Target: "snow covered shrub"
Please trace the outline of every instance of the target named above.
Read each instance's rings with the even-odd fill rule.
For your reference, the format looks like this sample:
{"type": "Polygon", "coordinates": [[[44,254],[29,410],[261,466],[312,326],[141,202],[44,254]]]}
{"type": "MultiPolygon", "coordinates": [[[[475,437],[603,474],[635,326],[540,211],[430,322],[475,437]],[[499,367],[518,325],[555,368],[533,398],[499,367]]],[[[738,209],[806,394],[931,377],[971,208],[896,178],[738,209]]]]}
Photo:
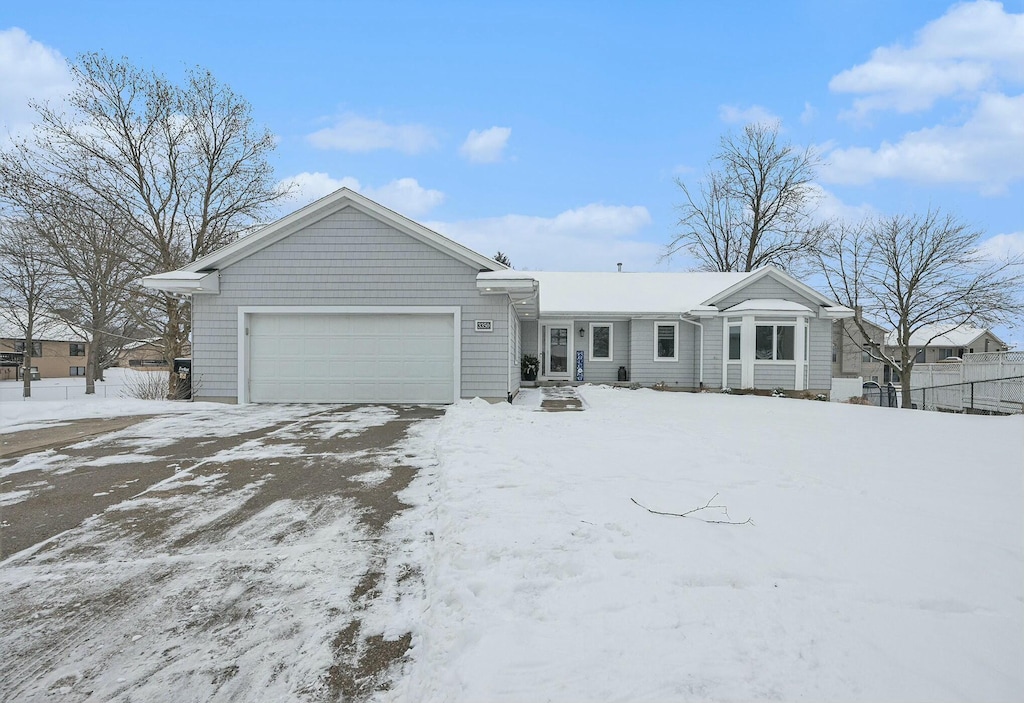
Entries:
{"type": "Polygon", "coordinates": [[[786,397],[786,391],[780,387],[775,387],[777,388],[772,389],[771,394],[772,397],[786,397]]]}
{"type": "Polygon", "coordinates": [[[720,392],[724,394],[732,394],[734,390],[730,387],[723,387],[720,392]]]}

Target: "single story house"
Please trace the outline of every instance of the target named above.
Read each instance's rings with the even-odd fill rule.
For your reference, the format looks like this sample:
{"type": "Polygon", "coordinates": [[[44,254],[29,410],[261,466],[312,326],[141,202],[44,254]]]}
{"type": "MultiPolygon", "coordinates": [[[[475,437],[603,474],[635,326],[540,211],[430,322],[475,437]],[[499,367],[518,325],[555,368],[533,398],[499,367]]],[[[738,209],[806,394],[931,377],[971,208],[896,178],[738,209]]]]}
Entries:
{"type": "Polygon", "coordinates": [[[509,399],[519,391],[521,356],[532,353],[542,360],[539,381],[615,382],[621,369],[632,383],[680,388],[776,388],[827,392],[830,387],[832,322],[854,313],[779,270],[769,267],[747,273],[567,273],[515,271],[347,189],[341,189],[179,270],[145,277],[144,286],[192,297],[192,370],[202,389],[195,399],[229,402],[318,402],[449,403],[460,398],[509,399]]]}

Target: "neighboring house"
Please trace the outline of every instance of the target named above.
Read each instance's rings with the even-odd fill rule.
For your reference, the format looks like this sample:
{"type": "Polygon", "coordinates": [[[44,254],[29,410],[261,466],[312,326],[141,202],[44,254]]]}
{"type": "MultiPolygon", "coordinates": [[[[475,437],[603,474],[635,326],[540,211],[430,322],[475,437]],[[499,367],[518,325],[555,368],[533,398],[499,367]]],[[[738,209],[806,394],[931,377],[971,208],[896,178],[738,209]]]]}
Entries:
{"type": "MultiPolygon", "coordinates": [[[[127,367],[142,370],[153,370],[168,371],[171,365],[169,360],[165,358],[163,346],[159,341],[149,341],[132,343],[125,346],[118,355],[116,365],[120,367],[127,367]]],[[[184,351],[186,356],[191,352],[187,345],[184,351]]]]}
{"type": "MultiPolygon", "coordinates": [[[[955,328],[951,326],[930,326],[921,329],[911,335],[910,346],[915,357],[915,363],[933,363],[952,358],[962,359],[965,354],[991,352],[1007,351],[1009,346],[993,334],[990,330],[969,326],[962,326],[955,328]]],[[[889,332],[887,339],[888,345],[893,346],[897,343],[895,332],[889,332]]]]}
{"type": "Polygon", "coordinates": [[[89,345],[84,338],[64,323],[47,318],[37,320],[34,326],[32,348],[27,350],[21,327],[5,317],[0,315],[0,380],[21,380],[25,351],[31,354],[31,367],[34,378],[56,378],[74,376],[85,376],[86,361],[89,345]]]}
{"type": "Polygon", "coordinates": [[[827,392],[830,386],[832,322],[854,313],[780,271],[770,267],[747,273],[562,273],[514,271],[344,188],[180,270],[146,277],[146,287],[192,296],[193,373],[203,377],[201,400],[232,402],[334,402],[449,403],[459,398],[509,399],[520,390],[520,359],[525,352],[542,358],[540,381],[613,382],[624,372],[633,383],[680,388],[779,388],[827,392]]]}
{"type": "Polygon", "coordinates": [[[883,328],[863,318],[861,322],[869,337],[865,337],[852,317],[837,321],[833,324],[832,359],[832,376],[840,378],[851,378],[860,377],[865,381],[888,382],[889,378],[885,376],[886,363],[879,358],[885,349],[886,332],[883,328]]]}

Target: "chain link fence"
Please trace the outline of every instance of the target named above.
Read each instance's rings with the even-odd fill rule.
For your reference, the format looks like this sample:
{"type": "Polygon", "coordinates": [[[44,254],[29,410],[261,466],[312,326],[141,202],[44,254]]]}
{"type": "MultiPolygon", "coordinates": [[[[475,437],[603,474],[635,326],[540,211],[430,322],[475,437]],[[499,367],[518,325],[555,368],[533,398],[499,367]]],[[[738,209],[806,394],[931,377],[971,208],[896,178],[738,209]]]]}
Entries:
{"type": "Polygon", "coordinates": [[[915,365],[911,377],[911,406],[920,409],[959,412],[999,414],[1019,414],[1024,412],[1024,351],[966,354],[962,361],[915,365]]]}

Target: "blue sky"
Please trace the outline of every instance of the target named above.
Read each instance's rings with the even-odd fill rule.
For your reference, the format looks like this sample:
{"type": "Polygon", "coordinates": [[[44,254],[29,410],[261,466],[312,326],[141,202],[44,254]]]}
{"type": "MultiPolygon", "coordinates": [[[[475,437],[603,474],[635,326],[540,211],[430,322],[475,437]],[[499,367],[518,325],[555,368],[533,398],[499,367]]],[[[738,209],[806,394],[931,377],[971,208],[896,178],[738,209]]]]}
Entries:
{"type": "Polygon", "coordinates": [[[611,270],[621,260],[630,271],[686,269],[686,258],[658,261],[674,230],[680,194],[674,178],[695,182],[725,131],[741,129],[746,120],[781,119],[785,137],[797,145],[815,145],[827,162],[819,174],[821,217],[922,211],[933,205],[953,211],[983,231],[993,250],[1024,251],[1024,0],[966,3],[823,0],[778,2],[517,3],[172,3],[6,3],[0,10],[0,120],[9,131],[23,130],[30,119],[27,98],[58,98],[68,83],[60,61],[96,49],[179,78],[187,66],[202,65],[251,101],[256,118],[280,137],[274,163],[278,177],[300,186],[294,207],[344,184],[489,255],[501,248],[520,269],[611,270]]]}

